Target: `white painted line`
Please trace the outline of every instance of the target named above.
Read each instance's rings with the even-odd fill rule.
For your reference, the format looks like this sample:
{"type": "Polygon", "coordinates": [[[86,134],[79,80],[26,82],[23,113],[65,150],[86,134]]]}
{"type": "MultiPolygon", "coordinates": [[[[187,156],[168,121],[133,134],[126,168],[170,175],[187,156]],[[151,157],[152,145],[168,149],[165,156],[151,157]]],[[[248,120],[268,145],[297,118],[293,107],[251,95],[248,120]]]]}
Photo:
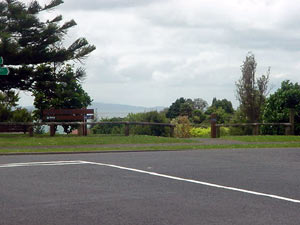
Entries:
{"type": "Polygon", "coordinates": [[[70,165],[85,164],[81,161],[50,161],[48,162],[36,162],[18,163],[0,164],[0,168],[20,167],[38,166],[55,166],[70,165]]]}
{"type": "Polygon", "coordinates": [[[240,192],[254,195],[267,197],[280,200],[296,203],[300,203],[300,200],[288,198],[276,195],[269,194],[263,193],[232,187],[215,184],[206,182],[199,181],[191,179],[187,179],[174,176],[167,175],[158,173],[141,170],[132,168],[125,167],[109,164],[100,163],[84,161],[80,161],[83,163],[102,166],[110,167],[119,169],[124,170],[136,172],[150,175],[162,177],[170,179],[188,182],[218,188],[223,189],[240,192]]]}

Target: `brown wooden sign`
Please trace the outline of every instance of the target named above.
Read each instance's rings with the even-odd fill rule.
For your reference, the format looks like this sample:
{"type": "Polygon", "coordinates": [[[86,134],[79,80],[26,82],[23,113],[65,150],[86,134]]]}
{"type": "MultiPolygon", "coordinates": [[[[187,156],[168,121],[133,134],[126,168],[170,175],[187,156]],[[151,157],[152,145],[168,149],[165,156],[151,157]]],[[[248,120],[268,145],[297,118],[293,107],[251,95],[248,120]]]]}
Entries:
{"type": "Polygon", "coordinates": [[[93,119],[94,117],[94,109],[48,109],[43,111],[43,120],[46,121],[83,121],[86,119],[93,119]]]}
{"type": "Polygon", "coordinates": [[[43,115],[70,115],[75,114],[79,115],[94,114],[94,109],[45,109],[47,110],[43,110],[43,115]]]}

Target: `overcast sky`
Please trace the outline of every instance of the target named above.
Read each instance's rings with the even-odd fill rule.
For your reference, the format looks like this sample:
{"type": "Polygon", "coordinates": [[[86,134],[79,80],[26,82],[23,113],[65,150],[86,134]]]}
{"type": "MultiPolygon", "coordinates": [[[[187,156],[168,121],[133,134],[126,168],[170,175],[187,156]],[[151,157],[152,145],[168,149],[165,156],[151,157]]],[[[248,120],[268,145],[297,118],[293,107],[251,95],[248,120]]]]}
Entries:
{"type": "MultiPolygon", "coordinates": [[[[83,84],[84,88],[96,102],[113,103],[146,106],[168,106],[178,98],[204,98],[210,105],[213,97],[220,99],[225,98],[233,102],[234,106],[238,105],[235,95],[235,83],[241,76],[240,68],[249,50],[255,55],[257,63],[257,76],[264,74],[271,67],[270,83],[273,87],[273,92],[278,88],[283,80],[288,79],[294,82],[300,82],[300,5],[298,0],[228,0],[224,1],[216,0],[65,0],[65,3],[56,8],[50,15],[43,15],[50,18],[62,13],[65,22],[73,18],[79,24],[68,33],[66,43],[71,42],[80,37],[84,37],[97,48],[85,62],[87,77],[83,84]]],[[[31,104],[30,94],[22,95],[21,105],[31,104]]]]}

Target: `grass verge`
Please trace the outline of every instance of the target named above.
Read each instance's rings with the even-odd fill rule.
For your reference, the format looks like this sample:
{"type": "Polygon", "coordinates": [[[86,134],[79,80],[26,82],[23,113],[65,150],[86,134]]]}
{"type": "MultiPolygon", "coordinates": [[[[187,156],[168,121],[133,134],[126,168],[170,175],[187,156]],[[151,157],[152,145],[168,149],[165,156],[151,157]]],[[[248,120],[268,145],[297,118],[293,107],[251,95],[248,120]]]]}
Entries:
{"type": "Polygon", "coordinates": [[[101,135],[78,136],[74,135],[57,135],[53,137],[49,137],[49,135],[36,135],[33,137],[28,137],[28,135],[16,134],[0,134],[0,148],[7,147],[42,146],[66,146],[89,145],[93,145],[116,144],[148,144],[175,143],[188,143],[197,142],[194,140],[181,139],[175,138],[161,137],[141,135],[142,136],[123,136],[101,135]]]}
{"type": "Polygon", "coordinates": [[[149,146],[137,147],[133,146],[127,147],[129,146],[119,147],[87,147],[83,148],[83,147],[78,148],[74,147],[49,148],[40,148],[42,149],[37,148],[7,149],[0,149],[0,154],[9,154],[32,153],[54,153],[87,152],[97,152],[132,151],[166,151],[171,150],[169,151],[182,150],[194,150],[217,149],[229,149],[252,148],[293,148],[300,147],[300,143],[275,143],[271,144],[244,144],[222,145],[187,145],[165,146],[149,146]]]}

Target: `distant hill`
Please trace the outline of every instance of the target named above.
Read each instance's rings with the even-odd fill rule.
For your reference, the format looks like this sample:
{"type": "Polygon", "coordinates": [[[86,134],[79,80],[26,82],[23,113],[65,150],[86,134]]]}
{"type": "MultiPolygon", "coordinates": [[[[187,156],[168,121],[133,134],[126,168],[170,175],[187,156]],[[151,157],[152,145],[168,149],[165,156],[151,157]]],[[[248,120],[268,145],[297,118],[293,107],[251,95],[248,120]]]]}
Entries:
{"type": "Polygon", "coordinates": [[[120,104],[113,104],[97,102],[93,102],[91,106],[88,108],[93,108],[96,110],[99,117],[107,118],[116,117],[125,117],[130,113],[148,112],[151,111],[160,111],[164,109],[165,107],[160,106],[152,107],[148,107],[136,106],[120,104]]]}
{"type": "MultiPolygon", "coordinates": [[[[120,104],[113,104],[97,102],[93,102],[91,106],[87,107],[90,108],[95,109],[99,117],[107,118],[116,117],[125,117],[130,113],[136,113],[143,112],[156,111],[154,110],[160,111],[167,107],[163,107],[161,106],[153,107],[148,107],[136,106],[120,104]]],[[[31,111],[34,110],[34,106],[28,106],[24,108],[26,108],[31,111]]]]}
{"type": "Polygon", "coordinates": [[[160,106],[154,107],[147,107],[137,106],[118,104],[110,104],[106,103],[94,102],[90,108],[97,108],[99,112],[100,111],[104,111],[117,112],[140,112],[157,110],[159,111],[164,109],[165,107],[160,106]]]}

